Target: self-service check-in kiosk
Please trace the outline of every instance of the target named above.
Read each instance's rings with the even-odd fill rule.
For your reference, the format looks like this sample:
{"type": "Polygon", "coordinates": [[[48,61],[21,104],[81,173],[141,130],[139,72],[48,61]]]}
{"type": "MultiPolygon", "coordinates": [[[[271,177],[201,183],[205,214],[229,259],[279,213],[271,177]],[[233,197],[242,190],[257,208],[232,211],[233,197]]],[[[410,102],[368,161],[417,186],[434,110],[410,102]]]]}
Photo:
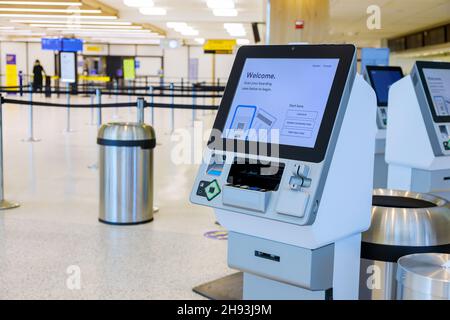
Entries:
{"type": "Polygon", "coordinates": [[[400,67],[390,66],[367,66],[365,73],[366,80],[372,85],[377,97],[377,126],[378,128],[376,137],[375,150],[374,187],[375,188],[387,189],[388,166],[385,160],[386,132],[388,117],[388,95],[390,87],[396,82],[404,77],[402,69],[400,67]]]}
{"type": "Polygon", "coordinates": [[[411,74],[398,82],[391,87],[389,98],[389,103],[386,154],[386,160],[389,164],[388,185],[389,189],[408,190],[418,192],[433,193],[450,199],[450,63],[432,62],[416,62],[411,74]]]}
{"type": "Polygon", "coordinates": [[[199,169],[191,196],[191,202],[214,208],[218,222],[229,230],[228,251],[228,266],[244,272],[243,299],[358,299],[361,232],[367,230],[370,223],[376,126],[376,98],[372,89],[356,72],[356,47],[349,45],[312,45],[308,46],[244,46],[238,52],[204,156],[204,162],[199,169]]]}

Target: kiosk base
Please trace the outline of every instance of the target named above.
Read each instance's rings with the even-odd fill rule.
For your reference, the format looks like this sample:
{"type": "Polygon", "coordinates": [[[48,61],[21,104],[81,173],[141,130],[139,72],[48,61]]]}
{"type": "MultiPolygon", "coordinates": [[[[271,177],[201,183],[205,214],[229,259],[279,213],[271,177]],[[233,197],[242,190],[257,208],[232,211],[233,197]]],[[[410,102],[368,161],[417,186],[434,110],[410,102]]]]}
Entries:
{"type": "Polygon", "coordinates": [[[213,300],[243,300],[243,273],[239,272],[216,280],[203,284],[192,289],[194,292],[208,299],[213,300]]]}
{"type": "Polygon", "coordinates": [[[271,300],[275,299],[280,300],[332,300],[332,289],[325,291],[312,291],[268,279],[245,273],[244,276],[244,300],[271,300]]]}
{"type": "Polygon", "coordinates": [[[360,264],[361,233],[340,240],[325,247],[312,250],[240,234],[230,233],[229,244],[229,265],[244,272],[243,300],[271,300],[275,299],[290,300],[358,300],[360,264]],[[260,249],[268,252],[261,260],[257,254],[260,249]],[[277,257],[269,253],[273,252],[280,253],[277,257]]]}

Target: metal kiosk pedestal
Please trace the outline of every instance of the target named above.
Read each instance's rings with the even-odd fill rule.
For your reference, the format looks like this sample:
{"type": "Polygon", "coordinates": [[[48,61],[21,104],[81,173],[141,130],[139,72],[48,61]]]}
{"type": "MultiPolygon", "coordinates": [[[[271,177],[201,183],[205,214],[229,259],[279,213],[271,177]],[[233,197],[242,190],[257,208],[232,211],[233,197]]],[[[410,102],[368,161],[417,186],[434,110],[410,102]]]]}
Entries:
{"type": "Polygon", "coordinates": [[[100,176],[100,198],[99,221],[104,223],[118,225],[131,225],[147,223],[153,220],[153,150],[156,145],[155,133],[152,127],[143,123],[121,123],[117,122],[104,125],[100,128],[97,141],[100,146],[99,168],[100,176]]]}

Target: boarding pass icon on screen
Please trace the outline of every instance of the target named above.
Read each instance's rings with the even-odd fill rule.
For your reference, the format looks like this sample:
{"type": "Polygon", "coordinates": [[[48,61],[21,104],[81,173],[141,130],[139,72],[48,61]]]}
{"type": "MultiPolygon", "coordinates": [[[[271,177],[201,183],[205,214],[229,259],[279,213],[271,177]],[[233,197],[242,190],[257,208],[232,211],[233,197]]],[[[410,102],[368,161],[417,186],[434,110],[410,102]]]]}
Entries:
{"type": "Polygon", "coordinates": [[[236,107],[230,127],[228,128],[228,132],[227,137],[230,139],[244,139],[249,131],[252,127],[254,121],[257,108],[256,106],[248,106],[240,105],[236,107]]]}

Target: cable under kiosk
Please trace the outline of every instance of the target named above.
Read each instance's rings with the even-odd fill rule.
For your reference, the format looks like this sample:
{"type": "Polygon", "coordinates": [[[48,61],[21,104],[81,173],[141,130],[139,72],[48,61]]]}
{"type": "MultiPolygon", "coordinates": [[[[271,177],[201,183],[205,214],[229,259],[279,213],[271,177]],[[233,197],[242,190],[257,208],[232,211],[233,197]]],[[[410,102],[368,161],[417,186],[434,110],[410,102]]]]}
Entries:
{"type": "Polygon", "coordinates": [[[192,203],[214,208],[218,222],[229,231],[228,254],[228,266],[244,272],[243,299],[358,299],[361,233],[368,229],[370,223],[376,126],[376,97],[372,89],[356,72],[356,48],[350,45],[309,45],[305,46],[250,46],[239,49],[232,71],[191,195],[192,203]]]}

